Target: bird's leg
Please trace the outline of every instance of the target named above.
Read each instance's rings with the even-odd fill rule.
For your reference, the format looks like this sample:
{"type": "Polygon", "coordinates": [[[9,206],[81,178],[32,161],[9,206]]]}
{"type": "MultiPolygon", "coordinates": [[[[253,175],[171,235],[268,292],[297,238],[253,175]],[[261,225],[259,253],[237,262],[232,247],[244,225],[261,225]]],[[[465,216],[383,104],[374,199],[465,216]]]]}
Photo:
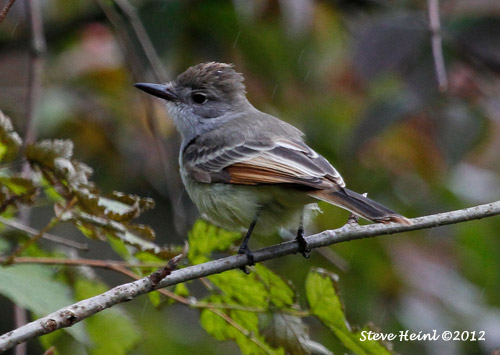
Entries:
{"type": "MultiPolygon", "coordinates": [[[[246,264],[250,266],[254,265],[254,256],[252,252],[248,246],[248,243],[257,221],[260,215],[262,209],[260,207],[257,211],[255,216],[249,227],[241,245],[240,246],[238,250],[238,254],[244,254],[246,255],[248,260],[248,264],[246,264]]],[[[247,266],[243,266],[242,265],[241,270],[248,274],[249,272],[246,267],[247,266]]]]}
{"type": "Polygon", "coordinates": [[[304,221],[304,212],[301,213],[300,219],[299,226],[296,237],[296,241],[298,242],[299,246],[299,250],[305,258],[309,258],[310,256],[310,249],[308,249],[308,245],[304,237],[304,225],[303,227],[304,221]]]}

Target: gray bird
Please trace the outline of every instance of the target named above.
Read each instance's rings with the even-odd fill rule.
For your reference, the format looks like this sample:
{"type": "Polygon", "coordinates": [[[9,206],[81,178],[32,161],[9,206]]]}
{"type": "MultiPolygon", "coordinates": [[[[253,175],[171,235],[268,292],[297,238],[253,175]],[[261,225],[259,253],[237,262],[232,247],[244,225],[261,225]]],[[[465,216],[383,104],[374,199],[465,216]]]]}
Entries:
{"type": "Polygon", "coordinates": [[[238,253],[248,255],[248,264],[253,264],[253,255],[247,244],[252,232],[263,235],[269,235],[281,227],[298,228],[297,239],[302,253],[306,255],[308,250],[304,237],[304,220],[317,205],[313,201],[321,200],[340,207],[368,220],[379,223],[396,223],[411,225],[411,221],[377,202],[346,188],[342,177],[328,161],[305,144],[303,133],[291,125],[257,109],[247,100],[243,76],[235,71],[232,65],[222,63],[210,62],[190,67],[174,80],[165,84],[137,83],[136,87],[150,94],[165,100],[167,109],[182,137],[179,161],[182,180],[190,197],[204,217],[222,228],[247,232],[238,253]]]}

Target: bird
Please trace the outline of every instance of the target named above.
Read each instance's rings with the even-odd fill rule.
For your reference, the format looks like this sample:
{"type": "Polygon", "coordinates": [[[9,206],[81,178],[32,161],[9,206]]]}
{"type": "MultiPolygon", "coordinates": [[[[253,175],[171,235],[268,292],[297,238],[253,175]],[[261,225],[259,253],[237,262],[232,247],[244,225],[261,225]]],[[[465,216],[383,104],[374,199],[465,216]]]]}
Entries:
{"type": "Polygon", "coordinates": [[[190,67],[173,80],[163,84],[149,83],[138,83],[134,86],[149,94],[164,100],[167,110],[182,138],[179,160],[181,178],[188,194],[205,219],[223,228],[246,233],[237,254],[246,254],[248,265],[254,264],[253,254],[248,244],[251,234],[270,235],[280,228],[297,228],[296,239],[300,250],[306,257],[309,252],[304,236],[304,224],[317,206],[316,202],[323,201],[347,210],[354,214],[372,222],[412,225],[410,220],[368,197],[348,189],[339,172],[323,157],[306,144],[304,133],[290,124],[255,108],[247,99],[243,75],[234,70],[234,65],[216,62],[205,62],[190,67]]]}

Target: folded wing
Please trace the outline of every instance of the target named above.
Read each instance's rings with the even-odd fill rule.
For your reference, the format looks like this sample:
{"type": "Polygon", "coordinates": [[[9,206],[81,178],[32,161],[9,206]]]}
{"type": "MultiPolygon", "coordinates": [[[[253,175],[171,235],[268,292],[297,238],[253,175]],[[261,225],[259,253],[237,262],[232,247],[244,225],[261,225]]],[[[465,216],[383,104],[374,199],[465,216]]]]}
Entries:
{"type": "Polygon", "coordinates": [[[192,171],[197,180],[201,182],[222,182],[245,185],[272,184],[284,183],[302,185],[317,189],[330,189],[345,186],[342,178],[326,159],[315,152],[304,143],[298,140],[281,139],[272,141],[245,142],[231,147],[217,147],[213,149],[207,149],[202,147],[188,146],[184,154],[184,162],[192,171]]]}

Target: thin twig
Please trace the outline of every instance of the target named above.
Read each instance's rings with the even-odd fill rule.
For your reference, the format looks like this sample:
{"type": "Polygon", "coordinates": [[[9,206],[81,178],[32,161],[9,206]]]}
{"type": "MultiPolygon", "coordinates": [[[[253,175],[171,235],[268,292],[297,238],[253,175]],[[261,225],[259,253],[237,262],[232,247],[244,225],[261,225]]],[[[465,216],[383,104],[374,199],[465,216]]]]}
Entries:
{"type": "MultiPolygon", "coordinates": [[[[192,266],[173,272],[159,283],[155,288],[148,277],[129,283],[118,286],[104,293],[61,309],[46,316],[0,336],[0,352],[33,338],[63,328],[68,327],[98,312],[122,302],[129,301],[134,298],[162,287],[166,287],[202,277],[219,273],[232,269],[240,268],[248,263],[247,255],[236,255],[192,266]]],[[[386,224],[376,224],[361,226],[346,225],[336,230],[328,230],[305,238],[309,248],[313,249],[347,241],[430,228],[494,216],[500,214],[500,201],[455,211],[411,219],[414,225],[386,224]]],[[[289,241],[274,246],[254,251],[254,262],[260,262],[299,252],[300,247],[297,241],[289,241]]]]}
{"type": "MultiPolygon", "coordinates": [[[[158,262],[154,263],[137,264],[120,261],[101,260],[80,258],[76,259],[72,259],[44,257],[19,257],[15,259],[15,264],[36,264],[51,265],[74,266],[85,266],[97,268],[112,269],[116,267],[127,268],[158,268],[164,265],[165,263],[158,262]]],[[[0,264],[6,261],[6,257],[0,257],[0,264]]]]}
{"type": "Polygon", "coordinates": [[[439,0],[428,0],[428,13],[429,17],[430,29],[432,40],[432,50],[435,66],[436,73],[439,89],[442,92],[446,91],[448,86],[448,82],[446,72],[442,47],[441,27],[440,23],[439,6],[439,0]]]}
{"type": "MultiPolygon", "coordinates": [[[[68,240],[62,237],[47,233],[42,234],[42,238],[56,243],[77,249],[84,251],[88,251],[88,245],[84,243],[79,243],[74,241],[68,240]]],[[[14,220],[10,220],[0,216],[0,223],[1,223],[10,228],[18,230],[23,232],[32,236],[39,235],[40,231],[25,225],[14,220]]]]}
{"type": "Polygon", "coordinates": [[[14,4],[15,0],[9,0],[8,2],[1,11],[0,14],[0,23],[4,20],[13,4],[14,4]]]}
{"type": "Polygon", "coordinates": [[[27,241],[22,244],[8,256],[4,264],[8,265],[12,264],[15,260],[15,258],[23,252],[30,246],[35,243],[47,232],[56,226],[61,220],[66,212],[70,210],[77,202],[76,198],[74,198],[70,201],[69,201],[59,214],[52,218],[48,224],[43,228],[35,235],[27,241]]]}

